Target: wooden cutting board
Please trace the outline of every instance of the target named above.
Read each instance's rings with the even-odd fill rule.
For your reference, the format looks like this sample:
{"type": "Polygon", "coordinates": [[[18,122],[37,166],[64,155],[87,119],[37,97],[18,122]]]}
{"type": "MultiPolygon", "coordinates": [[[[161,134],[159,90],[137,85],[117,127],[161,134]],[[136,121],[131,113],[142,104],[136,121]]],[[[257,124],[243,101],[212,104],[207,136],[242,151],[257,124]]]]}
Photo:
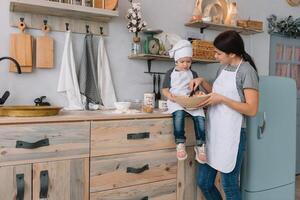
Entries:
{"type": "Polygon", "coordinates": [[[101,8],[105,9],[114,10],[118,7],[118,0],[94,0],[94,7],[97,8],[101,8]]]}
{"type": "Polygon", "coordinates": [[[50,37],[46,34],[48,33],[50,29],[49,26],[45,25],[44,25],[42,29],[45,35],[43,36],[38,36],[36,39],[36,67],[39,68],[53,68],[53,60],[54,42],[53,38],[50,37]]]}
{"type": "Polygon", "coordinates": [[[105,9],[114,10],[118,7],[118,0],[104,0],[105,4],[104,2],[105,8],[105,9]]]}
{"type": "MultiPolygon", "coordinates": [[[[32,72],[32,68],[33,64],[32,63],[32,48],[33,40],[31,35],[25,33],[24,31],[26,27],[25,23],[21,21],[19,25],[20,33],[14,33],[10,35],[10,56],[18,61],[21,67],[21,71],[24,72],[32,72]]],[[[17,72],[17,69],[14,63],[10,63],[9,71],[12,72],[17,72]]]]}

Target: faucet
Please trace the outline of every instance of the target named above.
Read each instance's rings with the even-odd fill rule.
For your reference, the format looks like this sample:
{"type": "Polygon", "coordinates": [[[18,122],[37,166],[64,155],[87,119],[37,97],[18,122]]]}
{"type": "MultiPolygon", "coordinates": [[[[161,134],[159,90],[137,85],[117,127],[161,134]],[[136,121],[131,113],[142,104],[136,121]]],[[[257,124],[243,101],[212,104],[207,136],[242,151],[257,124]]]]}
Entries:
{"type": "Polygon", "coordinates": [[[14,62],[17,68],[18,74],[21,74],[21,72],[22,74],[20,65],[14,58],[10,57],[1,57],[0,60],[1,61],[5,59],[8,59],[14,62]]]}

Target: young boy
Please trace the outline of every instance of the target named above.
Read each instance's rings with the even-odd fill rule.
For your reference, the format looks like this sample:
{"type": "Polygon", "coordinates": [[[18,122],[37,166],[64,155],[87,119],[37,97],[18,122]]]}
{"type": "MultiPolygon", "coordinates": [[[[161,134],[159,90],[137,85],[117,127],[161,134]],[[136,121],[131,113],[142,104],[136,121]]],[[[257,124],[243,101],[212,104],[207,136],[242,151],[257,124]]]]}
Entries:
{"type": "Polygon", "coordinates": [[[193,110],[187,110],[175,102],[174,96],[189,95],[192,91],[189,87],[189,82],[198,76],[196,72],[190,69],[192,62],[192,47],[190,42],[186,40],[179,40],[169,52],[171,58],[174,58],[175,62],[175,67],[167,71],[164,79],[162,93],[167,98],[168,112],[172,113],[175,139],[178,160],[185,160],[187,157],[187,153],[185,147],[185,143],[186,139],[185,135],[184,124],[185,116],[190,115],[193,119],[196,138],[196,146],[194,147],[196,154],[195,159],[200,163],[206,163],[205,138],[205,117],[203,109],[201,108],[193,110]]]}

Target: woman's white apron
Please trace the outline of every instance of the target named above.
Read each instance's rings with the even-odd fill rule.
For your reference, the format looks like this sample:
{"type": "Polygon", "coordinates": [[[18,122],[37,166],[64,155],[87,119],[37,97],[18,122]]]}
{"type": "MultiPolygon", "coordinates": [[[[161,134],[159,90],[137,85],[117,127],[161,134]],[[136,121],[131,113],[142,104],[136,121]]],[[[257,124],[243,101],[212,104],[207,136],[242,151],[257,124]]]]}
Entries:
{"type": "MultiPolygon", "coordinates": [[[[207,137],[207,150],[208,164],[219,171],[226,173],[230,172],[234,169],[236,162],[240,138],[240,133],[242,124],[243,116],[242,114],[238,112],[224,104],[217,104],[209,107],[208,112],[207,137]]],[[[242,102],[238,92],[236,82],[236,76],[239,68],[242,62],[241,60],[237,68],[234,72],[223,69],[222,71],[215,81],[213,85],[212,92],[220,94],[235,101],[242,102]]]]}

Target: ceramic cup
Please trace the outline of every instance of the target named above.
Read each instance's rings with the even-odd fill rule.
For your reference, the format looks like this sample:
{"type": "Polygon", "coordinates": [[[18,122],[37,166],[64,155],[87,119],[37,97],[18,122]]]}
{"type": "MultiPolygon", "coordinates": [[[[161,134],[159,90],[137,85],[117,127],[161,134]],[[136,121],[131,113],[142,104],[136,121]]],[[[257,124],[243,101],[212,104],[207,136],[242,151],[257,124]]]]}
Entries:
{"type": "Polygon", "coordinates": [[[166,111],[168,109],[167,106],[167,101],[163,100],[159,100],[158,102],[158,106],[159,110],[164,111],[166,111]]]}

